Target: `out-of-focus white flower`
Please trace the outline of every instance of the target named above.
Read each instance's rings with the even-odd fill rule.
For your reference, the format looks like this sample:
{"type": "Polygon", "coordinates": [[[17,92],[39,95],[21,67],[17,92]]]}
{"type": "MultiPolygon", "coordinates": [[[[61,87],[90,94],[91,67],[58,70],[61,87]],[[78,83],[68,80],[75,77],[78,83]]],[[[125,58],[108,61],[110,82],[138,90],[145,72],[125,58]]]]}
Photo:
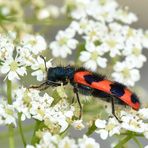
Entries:
{"type": "Polygon", "coordinates": [[[51,133],[47,131],[46,131],[42,133],[42,136],[39,143],[37,145],[36,143],[36,148],[40,148],[44,147],[45,148],[50,148],[48,147],[52,148],[56,148],[57,145],[58,147],[59,137],[60,136],[54,135],[55,136],[51,135],[51,133]]]}
{"type": "Polygon", "coordinates": [[[1,72],[4,74],[7,74],[6,78],[4,79],[8,78],[9,80],[20,79],[19,77],[20,76],[18,75],[23,76],[28,73],[26,71],[25,65],[22,65],[24,64],[20,62],[18,57],[17,56],[14,60],[13,57],[9,57],[6,59],[5,60],[1,68],[1,72]]]}
{"type": "Polygon", "coordinates": [[[11,38],[8,36],[0,35],[0,56],[1,60],[4,60],[6,58],[12,57],[14,49],[14,46],[12,38],[11,38]]]}
{"type": "Polygon", "coordinates": [[[88,10],[88,14],[94,18],[95,19],[102,22],[112,22],[114,20],[116,13],[116,9],[118,5],[116,1],[115,0],[111,0],[99,1],[96,0],[96,3],[94,3],[94,6],[88,10]]]}
{"type": "Polygon", "coordinates": [[[39,11],[37,15],[37,18],[41,20],[44,19],[48,18],[50,16],[49,12],[47,8],[44,8],[40,10],[39,11]]]}
{"type": "Polygon", "coordinates": [[[118,20],[124,22],[122,23],[130,24],[137,21],[138,19],[137,17],[134,13],[130,12],[126,11],[128,10],[118,9],[116,13],[115,19],[116,18],[118,20]]]}
{"type": "Polygon", "coordinates": [[[95,71],[97,69],[97,65],[103,68],[105,68],[107,65],[107,59],[100,56],[103,56],[105,52],[102,48],[99,47],[101,46],[96,46],[92,43],[88,43],[87,45],[86,43],[86,51],[82,51],[80,54],[80,61],[84,62],[84,66],[87,68],[93,70],[91,71],[95,71]]]}
{"type": "Polygon", "coordinates": [[[92,137],[88,137],[85,135],[84,134],[83,138],[79,138],[78,141],[78,147],[81,148],[90,148],[88,147],[93,148],[100,148],[99,142],[98,144],[95,140],[96,139],[90,138],[92,137]]]}
{"type": "Polygon", "coordinates": [[[147,145],[143,148],[148,148],[148,145],[147,145]]]}
{"type": "Polygon", "coordinates": [[[10,14],[11,11],[9,7],[5,6],[2,6],[1,11],[2,14],[6,16],[10,14]]]}
{"type": "Polygon", "coordinates": [[[49,9],[50,17],[56,18],[60,15],[60,11],[58,7],[55,5],[51,5],[47,8],[49,9]]]}
{"type": "Polygon", "coordinates": [[[26,147],[27,148],[35,148],[35,146],[27,144],[26,147]]]}
{"type": "Polygon", "coordinates": [[[142,39],[143,46],[146,48],[148,48],[148,30],[146,30],[142,39]]]}
{"type": "Polygon", "coordinates": [[[87,20],[89,19],[82,19],[79,21],[72,21],[72,23],[70,25],[71,28],[77,32],[78,32],[78,34],[82,35],[80,34],[86,33],[89,21],[87,20]]]}
{"type": "Polygon", "coordinates": [[[81,130],[85,128],[84,124],[82,122],[84,121],[80,120],[74,120],[71,125],[76,129],[79,130],[81,130]]]}
{"type": "Polygon", "coordinates": [[[49,18],[50,17],[57,18],[58,17],[60,12],[58,11],[60,11],[58,7],[54,5],[49,5],[49,6],[40,10],[39,11],[37,15],[38,19],[42,20],[43,19],[49,18]]]}
{"type": "MultiPolygon", "coordinates": [[[[31,66],[32,69],[36,71],[32,72],[32,76],[37,76],[37,80],[40,81],[44,80],[47,74],[46,73],[45,64],[43,59],[39,56],[38,56],[36,60],[34,58],[34,61],[32,65],[31,66]]],[[[46,63],[47,68],[51,67],[52,65],[51,61],[53,60],[50,60],[47,62],[46,63]]]]}
{"type": "Polygon", "coordinates": [[[138,69],[134,68],[125,61],[126,62],[117,62],[114,67],[114,71],[116,71],[112,73],[112,77],[115,78],[113,79],[124,84],[132,86],[136,83],[135,82],[139,80],[140,78],[140,74],[138,69]]]}
{"type": "Polygon", "coordinates": [[[97,128],[96,133],[99,133],[101,138],[104,140],[108,138],[108,136],[113,136],[115,134],[120,134],[120,128],[121,130],[120,123],[114,118],[109,118],[108,123],[106,120],[102,120],[98,119],[95,121],[95,124],[97,128]]]}
{"type": "Polygon", "coordinates": [[[86,1],[82,0],[75,0],[72,5],[73,5],[77,8],[72,10],[74,11],[71,12],[71,16],[76,19],[86,18],[85,17],[87,16],[87,12],[86,12],[89,5],[90,7],[90,0],[84,0],[86,1]]]}
{"type": "Polygon", "coordinates": [[[49,45],[52,51],[53,56],[55,57],[59,57],[66,58],[68,54],[72,54],[72,49],[73,51],[76,47],[78,43],[78,41],[72,37],[76,36],[75,35],[75,31],[73,29],[69,28],[68,28],[64,31],[59,31],[57,35],[56,36],[56,41],[51,42],[50,45],[49,45]]]}
{"type": "Polygon", "coordinates": [[[15,127],[16,125],[16,117],[17,115],[14,109],[13,105],[10,105],[5,102],[1,102],[0,107],[0,124],[8,125],[13,124],[15,127]]]}
{"type": "Polygon", "coordinates": [[[47,48],[47,45],[45,39],[40,35],[35,35],[27,34],[23,36],[22,39],[22,45],[24,49],[28,50],[32,53],[36,55],[38,54],[47,48]]]}
{"type": "Polygon", "coordinates": [[[144,120],[147,120],[148,118],[148,108],[143,108],[139,110],[138,113],[140,117],[144,120]]]}
{"type": "Polygon", "coordinates": [[[87,26],[86,31],[85,29],[85,34],[83,38],[87,41],[85,42],[89,42],[102,41],[106,34],[107,34],[108,30],[105,24],[104,23],[96,22],[92,20],[89,20],[87,26]]]}
{"type": "Polygon", "coordinates": [[[64,137],[63,139],[59,141],[58,146],[58,148],[67,148],[65,147],[69,148],[67,147],[72,148],[78,148],[74,139],[70,139],[69,137],[64,137]]]}

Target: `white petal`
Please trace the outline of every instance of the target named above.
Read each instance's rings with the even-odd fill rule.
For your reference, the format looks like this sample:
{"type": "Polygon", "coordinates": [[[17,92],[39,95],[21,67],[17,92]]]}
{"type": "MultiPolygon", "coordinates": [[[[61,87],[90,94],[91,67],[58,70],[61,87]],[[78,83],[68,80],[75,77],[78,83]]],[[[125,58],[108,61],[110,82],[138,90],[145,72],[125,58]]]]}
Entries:
{"type": "Polygon", "coordinates": [[[97,119],[95,122],[96,127],[99,128],[105,128],[106,124],[106,121],[104,120],[97,119]]]}
{"type": "Polygon", "coordinates": [[[80,58],[79,56],[80,61],[84,62],[89,60],[91,55],[90,53],[86,51],[82,51],[80,54],[80,58]]]}
{"type": "Polygon", "coordinates": [[[107,59],[99,57],[98,56],[97,61],[98,65],[103,68],[105,68],[107,65],[107,59]]]}
{"type": "Polygon", "coordinates": [[[1,67],[1,71],[3,74],[7,73],[10,69],[11,68],[7,65],[5,65],[1,67]]]}

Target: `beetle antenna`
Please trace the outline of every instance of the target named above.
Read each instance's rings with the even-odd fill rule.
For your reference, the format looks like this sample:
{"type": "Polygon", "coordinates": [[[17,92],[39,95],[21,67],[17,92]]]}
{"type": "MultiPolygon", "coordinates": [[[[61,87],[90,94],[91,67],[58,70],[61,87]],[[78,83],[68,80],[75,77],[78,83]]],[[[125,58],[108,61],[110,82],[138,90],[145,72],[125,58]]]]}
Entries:
{"type": "Polygon", "coordinates": [[[45,69],[46,73],[48,71],[47,68],[46,61],[44,56],[40,55],[40,56],[44,61],[45,69]]]}

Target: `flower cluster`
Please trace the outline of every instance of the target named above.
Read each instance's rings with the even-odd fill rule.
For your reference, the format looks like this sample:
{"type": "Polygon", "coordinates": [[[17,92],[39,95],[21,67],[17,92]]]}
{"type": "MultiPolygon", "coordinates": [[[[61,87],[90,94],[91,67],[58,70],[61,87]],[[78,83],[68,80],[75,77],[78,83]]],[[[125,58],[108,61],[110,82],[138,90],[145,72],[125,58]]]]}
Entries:
{"type": "Polygon", "coordinates": [[[52,147],[53,148],[63,148],[67,147],[74,148],[82,148],[86,147],[85,148],[89,147],[94,148],[98,148],[100,147],[99,143],[98,143],[92,138],[90,138],[85,135],[84,134],[83,138],[79,138],[77,141],[74,139],[70,138],[67,136],[62,139],[59,135],[53,135],[49,132],[47,131],[43,131],[45,132],[40,133],[40,139],[39,144],[36,144],[36,146],[31,145],[27,145],[27,148],[42,148],[40,147],[48,148],[52,147]]]}
{"type": "Polygon", "coordinates": [[[121,123],[120,123],[114,118],[109,118],[109,120],[108,121],[99,119],[98,118],[95,122],[95,126],[97,127],[96,132],[96,133],[100,134],[100,137],[105,140],[106,139],[116,134],[121,134],[126,132],[127,131],[131,131],[137,133],[142,134],[146,137],[144,138],[148,138],[148,125],[147,121],[148,117],[148,108],[145,108],[141,109],[137,112],[136,112],[132,110],[129,112],[121,111],[119,116],[121,120],[121,123]]]}
{"type": "MultiPolygon", "coordinates": [[[[27,74],[27,67],[30,67],[35,71],[31,73],[33,76],[37,76],[37,80],[40,81],[42,81],[45,77],[45,71],[44,60],[39,57],[38,54],[45,50],[47,46],[46,43],[45,39],[41,36],[39,35],[35,35],[27,34],[23,35],[21,39],[20,38],[20,43],[18,44],[15,43],[16,38],[16,34],[11,32],[6,36],[2,35],[0,37],[0,47],[1,53],[0,51],[1,63],[0,70],[2,74],[6,74],[5,80],[7,78],[10,80],[20,79],[20,76],[23,76],[27,74]]],[[[50,67],[51,67],[51,60],[47,62],[47,66],[50,67]]]]}
{"type": "Polygon", "coordinates": [[[22,118],[23,122],[27,117],[28,119],[32,118],[36,119],[40,121],[43,121],[48,128],[53,132],[63,132],[68,126],[74,114],[74,107],[69,105],[65,99],[64,100],[60,100],[56,105],[52,106],[54,99],[51,97],[46,93],[42,96],[40,95],[40,91],[32,89],[28,90],[28,89],[22,87],[17,90],[16,91],[14,95],[15,100],[13,103],[14,108],[18,111],[16,112],[22,113],[22,118]]]}
{"type": "Polygon", "coordinates": [[[86,68],[96,71],[98,67],[103,68],[109,68],[111,65],[113,68],[112,76],[114,80],[123,83],[127,85],[132,86],[140,79],[140,75],[139,70],[143,65],[147,58],[142,54],[143,48],[148,48],[147,43],[148,39],[146,34],[148,34],[141,29],[135,29],[128,26],[130,24],[137,21],[137,16],[133,13],[128,11],[128,9],[121,9],[115,0],[85,0],[78,0],[74,1],[67,2],[67,7],[64,7],[65,12],[70,9],[69,14],[73,19],[68,27],[63,31],[59,31],[56,37],[56,41],[51,42],[49,47],[51,48],[53,57],[59,57],[66,58],[68,54],[72,54],[72,50],[76,48],[77,43],[77,52],[80,53],[79,60],[83,63],[86,68]],[[81,39],[78,43],[76,40],[77,34],[81,39]],[[70,30],[68,36],[67,34],[67,30],[70,30]]]}

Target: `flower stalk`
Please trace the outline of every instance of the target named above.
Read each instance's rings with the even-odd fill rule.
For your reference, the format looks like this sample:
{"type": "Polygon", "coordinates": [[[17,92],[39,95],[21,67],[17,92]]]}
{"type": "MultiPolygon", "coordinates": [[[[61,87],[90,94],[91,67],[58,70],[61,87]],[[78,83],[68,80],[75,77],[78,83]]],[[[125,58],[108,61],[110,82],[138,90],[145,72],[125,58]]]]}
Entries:
{"type": "MultiPolygon", "coordinates": [[[[9,137],[9,148],[15,148],[14,139],[14,132],[13,125],[9,125],[8,129],[9,137]]],[[[11,95],[12,89],[12,84],[10,80],[7,80],[7,98],[8,104],[12,104],[12,93],[11,95]]]]}
{"type": "Polygon", "coordinates": [[[23,132],[21,118],[22,114],[20,113],[18,113],[18,124],[20,132],[20,133],[24,147],[25,148],[26,146],[26,142],[23,132]]]}

